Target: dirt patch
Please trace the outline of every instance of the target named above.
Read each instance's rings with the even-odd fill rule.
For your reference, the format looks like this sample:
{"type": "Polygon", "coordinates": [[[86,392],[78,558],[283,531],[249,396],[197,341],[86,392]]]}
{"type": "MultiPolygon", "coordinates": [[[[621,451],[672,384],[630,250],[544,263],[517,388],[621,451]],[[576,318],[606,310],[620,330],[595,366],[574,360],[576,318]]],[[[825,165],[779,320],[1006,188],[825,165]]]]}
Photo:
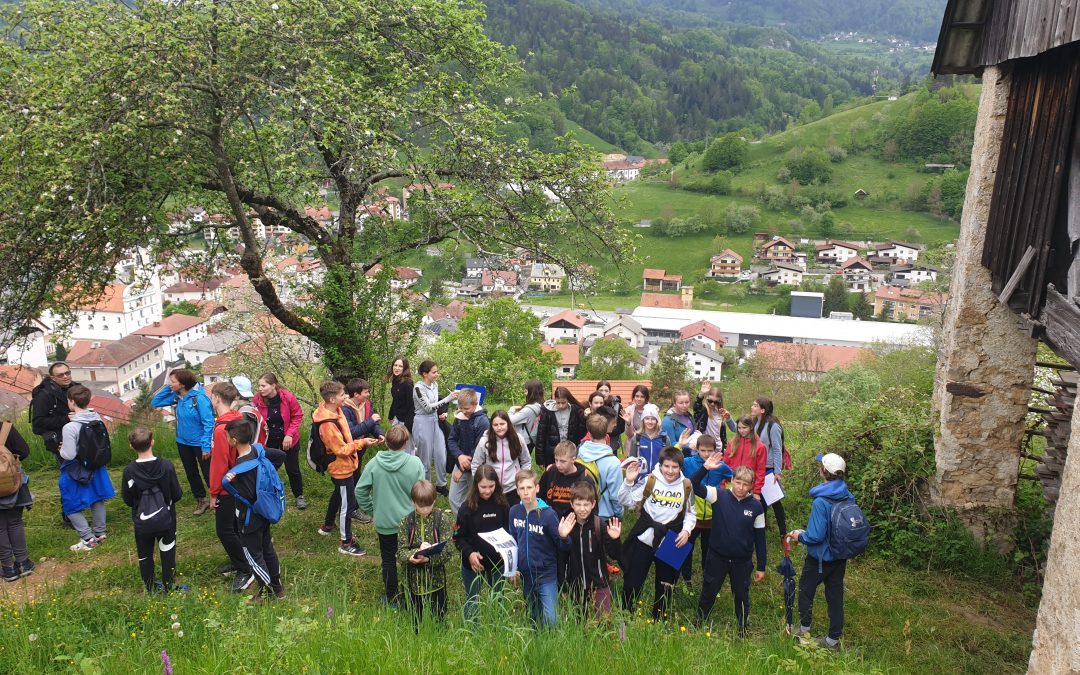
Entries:
{"type": "Polygon", "coordinates": [[[62,561],[55,559],[48,559],[41,562],[37,562],[34,571],[31,575],[14,582],[0,584],[0,598],[24,604],[30,604],[47,595],[50,588],[62,586],[73,572],[87,569],[86,561],[62,561]]]}

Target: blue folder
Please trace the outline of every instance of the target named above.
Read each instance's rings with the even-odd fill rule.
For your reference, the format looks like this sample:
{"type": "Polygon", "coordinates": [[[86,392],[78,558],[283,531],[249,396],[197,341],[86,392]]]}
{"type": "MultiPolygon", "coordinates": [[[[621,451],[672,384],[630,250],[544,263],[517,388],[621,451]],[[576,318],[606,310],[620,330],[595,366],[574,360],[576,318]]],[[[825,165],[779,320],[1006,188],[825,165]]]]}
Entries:
{"type": "Polygon", "coordinates": [[[677,570],[681,569],[685,561],[695,547],[689,542],[681,548],[676,547],[675,543],[679,533],[673,530],[668,530],[659,546],[657,548],[655,554],[656,559],[664,563],[677,570]]]}
{"type": "Polygon", "coordinates": [[[486,398],[486,386],[460,383],[455,385],[455,390],[460,390],[464,388],[470,388],[477,392],[479,398],[478,403],[482,406],[486,398]]]}

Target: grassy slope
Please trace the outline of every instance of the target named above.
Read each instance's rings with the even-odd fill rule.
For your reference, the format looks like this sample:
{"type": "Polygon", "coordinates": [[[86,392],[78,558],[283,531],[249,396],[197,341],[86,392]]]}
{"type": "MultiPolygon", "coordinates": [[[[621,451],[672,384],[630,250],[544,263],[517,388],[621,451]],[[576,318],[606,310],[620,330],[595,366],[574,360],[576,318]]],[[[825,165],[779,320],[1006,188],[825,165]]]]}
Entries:
{"type": "MultiPolygon", "coordinates": [[[[0,587],[0,672],[45,672],[71,668],[82,672],[145,673],[160,669],[160,651],[167,649],[177,673],[276,672],[475,672],[477,658],[510,672],[583,672],[583,668],[621,672],[667,672],[682,666],[701,672],[719,660],[743,672],[1021,672],[1025,668],[1034,616],[1009,589],[992,588],[947,576],[908,570],[872,555],[855,561],[848,567],[846,651],[836,655],[794,646],[778,632],[783,622],[783,598],[773,566],[778,559],[777,543],[770,541],[770,575],[752,591],[752,631],[748,640],[732,636],[732,604],[727,590],[720,594],[710,627],[698,628],[691,621],[696,598],[680,589],[675,594],[675,617],[662,627],[635,613],[585,630],[569,622],[550,634],[538,635],[525,624],[519,593],[510,588],[503,601],[487,604],[480,627],[470,632],[460,618],[462,596],[456,555],[447,563],[451,614],[446,626],[426,626],[416,636],[406,615],[382,609],[376,538],[371,526],[357,527],[357,537],[370,554],[360,560],[337,554],[335,543],[316,534],[328,493],[328,480],[305,471],[306,493],[313,506],[305,512],[290,511],[274,531],[289,599],[261,608],[248,607],[225,591],[225,582],[213,569],[225,559],[214,536],[213,517],[191,517],[192,499],[186,495],[179,508],[178,560],[183,581],[194,586],[190,595],[147,598],[142,595],[127,509],[116,499],[109,502],[109,540],[90,554],[73,554],[66,549],[75,535],[56,526],[58,502],[54,468],[32,470],[36,505],[26,516],[31,555],[42,562],[34,577],[0,587]],[[618,626],[625,622],[624,642],[618,626]]],[[[793,525],[804,521],[808,508],[805,498],[790,494],[788,512],[793,525]]],[[[159,452],[178,464],[168,430],[159,433],[159,452]]],[[[820,592],[814,615],[819,632],[826,618],[820,592]]],[[[128,451],[118,447],[114,484],[128,451]]]]}

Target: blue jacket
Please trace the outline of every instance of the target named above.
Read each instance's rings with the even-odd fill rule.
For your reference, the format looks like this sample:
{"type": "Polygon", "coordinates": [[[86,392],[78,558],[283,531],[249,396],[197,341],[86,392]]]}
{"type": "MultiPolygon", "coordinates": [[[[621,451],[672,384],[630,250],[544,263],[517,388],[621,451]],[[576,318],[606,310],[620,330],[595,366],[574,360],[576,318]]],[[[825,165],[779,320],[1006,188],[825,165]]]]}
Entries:
{"type": "Polygon", "coordinates": [[[670,440],[671,444],[678,443],[682,432],[687,429],[695,431],[695,425],[692,417],[688,414],[684,416],[678,416],[669,411],[664,417],[661,424],[661,430],[670,440]]]}
{"type": "Polygon", "coordinates": [[[578,456],[579,463],[595,463],[599,474],[599,488],[598,515],[602,518],[608,518],[612,516],[621,516],[623,512],[623,507],[618,500],[618,495],[623,476],[620,462],[609,446],[592,441],[585,441],[579,447],[578,456]]]}
{"type": "Polygon", "coordinates": [[[808,556],[823,561],[830,561],[834,559],[829,548],[829,516],[834,502],[854,499],[844,480],[835,480],[822,483],[810,489],[809,493],[813,500],[810,517],[806,529],[800,536],[800,542],[806,546],[808,556]]]}
{"type": "Polygon", "coordinates": [[[509,511],[510,532],[517,544],[517,556],[518,572],[537,583],[557,582],[557,550],[568,550],[569,540],[560,538],[558,532],[559,520],[554,510],[542,500],[538,499],[536,508],[527,512],[523,503],[515,504],[509,511]]]}
{"type": "MultiPolygon", "coordinates": [[[[726,463],[722,462],[719,468],[707,472],[702,482],[702,485],[720,488],[724,480],[730,480],[733,476],[733,471],[726,463]]],[[[698,470],[703,467],[704,461],[699,455],[693,455],[684,459],[683,474],[688,477],[693,477],[698,470]]]]}
{"type": "Polygon", "coordinates": [[[476,447],[490,426],[490,422],[486,411],[478,407],[469,418],[460,418],[456,416],[447,439],[447,447],[448,451],[446,463],[447,471],[452,472],[457,465],[458,458],[462,455],[473,457],[476,447]]]}
{"type": "Polygon", "coordinates": [[[369,416],[365,420],[360,421],[356,410],[348,405],[342,405],[342,412],[350,429],[350,433],[353,439],[357,439],[370,437],[377,438],[385,435],[379,423],[375,421],[369,416]]]}
{"type": "Polygon", "coordinates": [[[201,384],[196,385],[181,398],[166,385],[152,398],[151,406],[157,408],[171,407],[175,405],[176,409],[177,443],[201,448],[204,453],[211,453],[212,437],[215,419],[212,405],[201,384]]]}
{"type": "Polygon", "coordinates": [[[649,438],[643,433],[639,433],[635,437],[637,456],[644,458],[647,462],[646,467],[642,470],[641,475],[645,478],[658,465],[660,451],[665,447],[672,444],[667,435],[661,431],[660,435],[655,438],[649,438]]]}

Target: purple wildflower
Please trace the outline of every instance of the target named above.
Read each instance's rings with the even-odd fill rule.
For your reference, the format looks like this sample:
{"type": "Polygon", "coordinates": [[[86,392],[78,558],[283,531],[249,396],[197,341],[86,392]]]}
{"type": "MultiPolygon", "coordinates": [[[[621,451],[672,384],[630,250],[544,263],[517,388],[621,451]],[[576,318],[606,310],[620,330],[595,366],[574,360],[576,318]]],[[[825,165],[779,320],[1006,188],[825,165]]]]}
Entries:
{"type": "Polygon", "coordinates": [[[333,610],[332,606],[328,606],[326,612],[327,617],[328,621],[333,619],[333,610]]]}
{"type": "Polygon", "coordinates": [[[166,650],[163,649],[161,653],[161,658],[163,665],[163,675],[173,675],[173,670],[170,658],[166,650]]]}

